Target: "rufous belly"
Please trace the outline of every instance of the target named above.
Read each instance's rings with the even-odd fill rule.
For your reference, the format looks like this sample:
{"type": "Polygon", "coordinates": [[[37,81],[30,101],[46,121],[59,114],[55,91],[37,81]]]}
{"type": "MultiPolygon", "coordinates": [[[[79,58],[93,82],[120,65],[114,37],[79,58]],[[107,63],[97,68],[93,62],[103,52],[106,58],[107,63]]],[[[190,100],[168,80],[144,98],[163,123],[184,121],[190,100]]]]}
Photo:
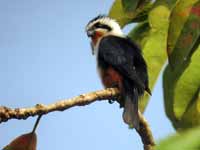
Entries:
{"type": "Polygon", "coordinates": [[[99,71],[101,79],[103,84],[106,88],[117,87],[121,90],[122,90],[122,87],[123,79],[119,72],[116,71],[113,67],[109,66],[107,69],[99,68],[99,71]]]}

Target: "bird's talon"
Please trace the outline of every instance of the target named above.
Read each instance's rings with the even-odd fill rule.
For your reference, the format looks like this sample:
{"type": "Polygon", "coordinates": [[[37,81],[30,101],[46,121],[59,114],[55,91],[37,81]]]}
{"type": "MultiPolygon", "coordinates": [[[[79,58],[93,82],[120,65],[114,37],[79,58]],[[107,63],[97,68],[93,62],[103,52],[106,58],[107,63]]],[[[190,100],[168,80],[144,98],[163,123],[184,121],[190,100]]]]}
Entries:
{"type": "Polygon", "coordinates": [[[109,104],[113,104],[115,102],[112,100],[108,100],[109,104]]]}

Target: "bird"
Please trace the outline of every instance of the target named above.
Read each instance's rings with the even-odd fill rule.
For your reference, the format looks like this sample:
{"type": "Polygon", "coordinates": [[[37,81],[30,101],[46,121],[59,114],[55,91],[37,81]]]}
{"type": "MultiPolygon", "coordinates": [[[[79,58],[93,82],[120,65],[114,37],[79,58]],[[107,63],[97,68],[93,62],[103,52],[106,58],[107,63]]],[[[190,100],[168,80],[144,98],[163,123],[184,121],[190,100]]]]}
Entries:
{"type": "Polygon", "coordinates": [[[114,19],[106,15],[98,15],[98,16],[89,21],[86,27],[86,31],[87,35],[91,40],[90,45],[91,43],[92,54],[96,56],[97,65],[97,69],[101,80],[105,88],[118,88],[120,92],[120,96],[118,101],[120,105],[120,108],[124,108],[122,116],[125,123],[133,127],[138,130],[140,127],[139,122],[138,101],[145,91],[151,95],[151,91],[149,87],[149,83],[147,65],[143,56],[140,48],[127,36],[123,33],[121,28],[118,22],[114,19]]]}

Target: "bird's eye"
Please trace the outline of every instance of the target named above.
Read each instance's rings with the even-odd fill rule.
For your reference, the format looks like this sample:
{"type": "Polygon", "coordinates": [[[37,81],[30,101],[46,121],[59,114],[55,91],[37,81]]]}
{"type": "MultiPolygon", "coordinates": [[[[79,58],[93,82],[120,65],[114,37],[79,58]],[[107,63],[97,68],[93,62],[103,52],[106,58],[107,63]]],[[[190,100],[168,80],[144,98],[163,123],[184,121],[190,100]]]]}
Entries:
{"type": "Polygon", "coordinates": [[[108,29],[106,30],[110,31],[113,29],[111,27],[105,24],[102,24],[98,22],[99,23],[94,24],[94,27],[97,28],[108,29]]]}

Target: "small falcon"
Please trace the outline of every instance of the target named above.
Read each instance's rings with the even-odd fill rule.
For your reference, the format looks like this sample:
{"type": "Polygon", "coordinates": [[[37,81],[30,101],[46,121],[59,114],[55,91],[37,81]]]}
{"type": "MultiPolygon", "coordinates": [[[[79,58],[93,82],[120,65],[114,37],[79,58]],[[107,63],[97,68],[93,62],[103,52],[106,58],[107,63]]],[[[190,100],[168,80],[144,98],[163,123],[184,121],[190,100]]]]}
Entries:
{"type": "Polygon", "coordinates": [[[123,118],[124,122],[132,126],[139,130],[138,98],[143,95],[146,90],[151,96],[151,92],[148,86],[148,79],[147,66],[141,52],[139,48],[131,39],[124,35],[118,23],[113,19],[107,16],[101,15],[93,19],[87,24],[86,29],[87,34],[91,39],[91,43],[92,51],[96,56],[97,66],[101,80],[105,88],[109,88],[116,87],[120,90],[121,96],[118,102],[120,103],[120,107],[124,107],[123,118]]]}

